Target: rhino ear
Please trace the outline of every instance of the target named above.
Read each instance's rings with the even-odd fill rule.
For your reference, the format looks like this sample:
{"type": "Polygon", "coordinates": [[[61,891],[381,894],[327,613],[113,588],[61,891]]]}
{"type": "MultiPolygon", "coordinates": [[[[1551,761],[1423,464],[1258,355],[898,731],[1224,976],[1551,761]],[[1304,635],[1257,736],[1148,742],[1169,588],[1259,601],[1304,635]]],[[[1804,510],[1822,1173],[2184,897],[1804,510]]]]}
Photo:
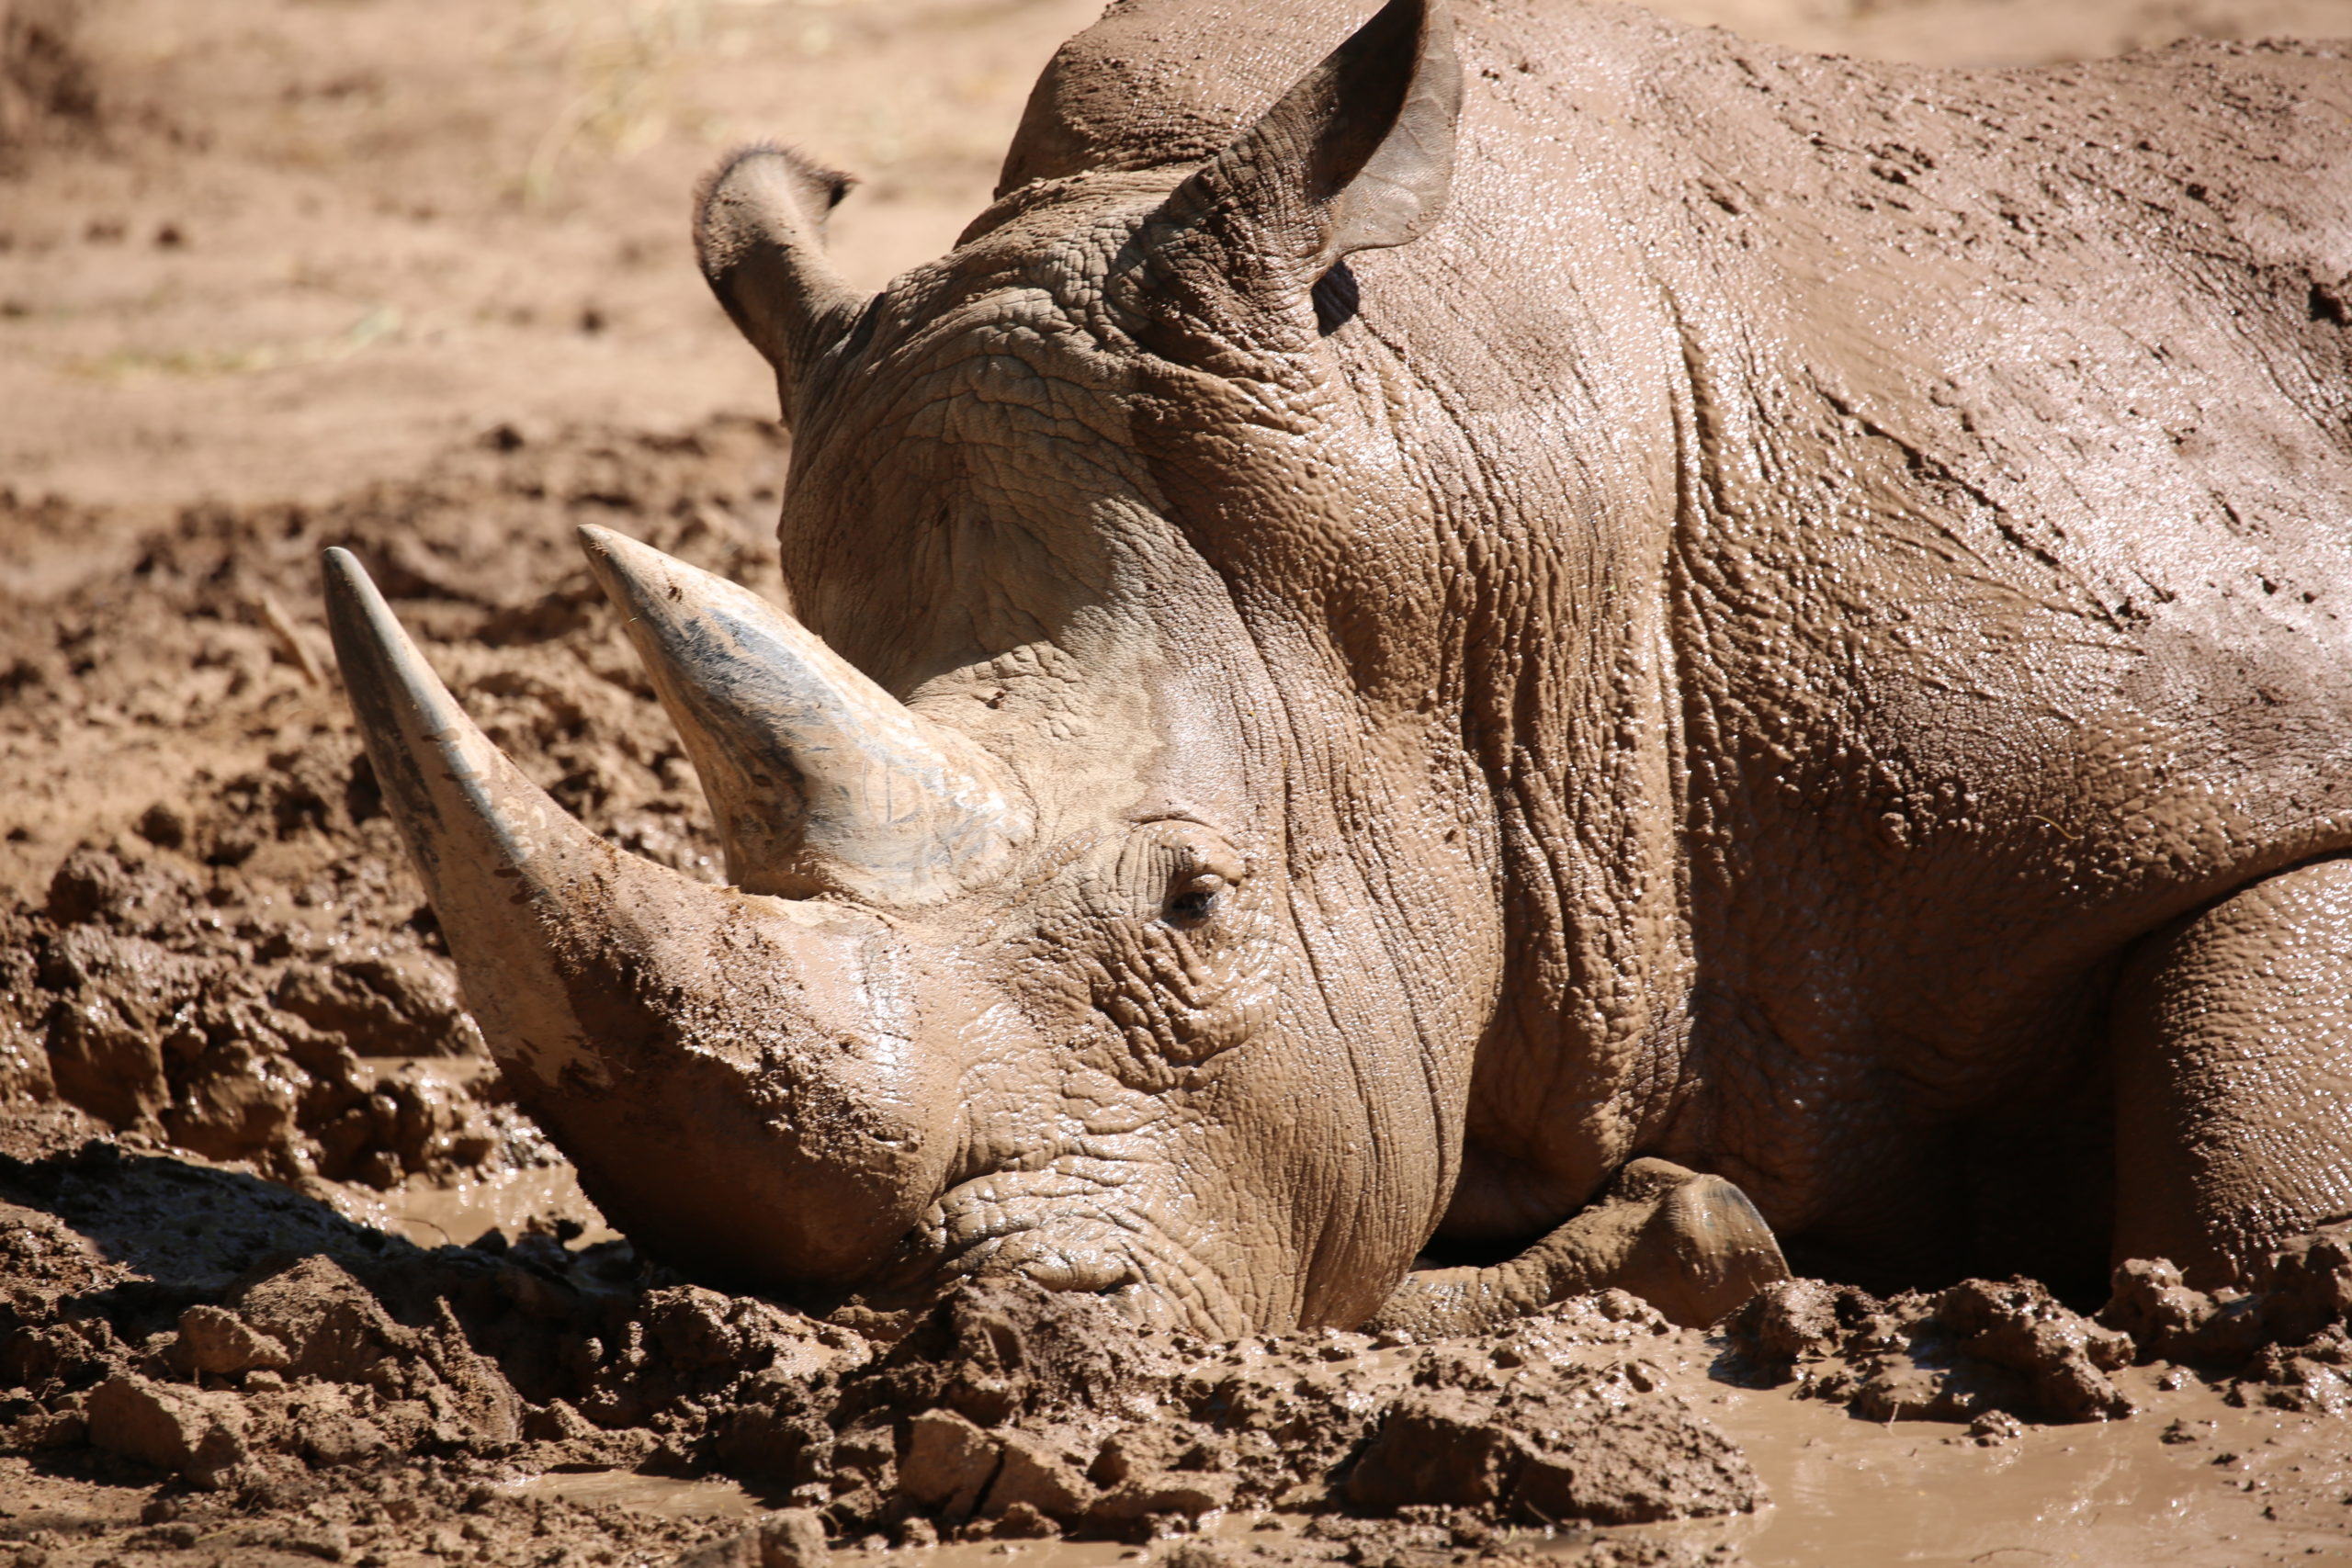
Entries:
{"type": "Polygon", "coordinates": [[[1387,0],[1381,10],[1292,88],[1264,117],[1185,180],[1148,222],[1139,238],[1153,281],[1174,289],[1182,307],[1199,307],[1207,270],[1250,304],[1286,312],[1301,307],[1322,275],[1352,252],[1403,244],[1422,233],[1442,209],[1453,172],[1463,84],[1448,0],[1387,0]]]}
{"type": "Polygon", "coordinates": [[[699,265],[718,300],[743,335],[775,367],[785,421],[794,423],[801,381],[808,366],[851,329],[865,303],[833,270],[823,251],[824,231],[831,209],[851,187],[852,180],[785,148],[757,144],[736,151],[705,183],[696,198],[695,237],[699,265]]]}

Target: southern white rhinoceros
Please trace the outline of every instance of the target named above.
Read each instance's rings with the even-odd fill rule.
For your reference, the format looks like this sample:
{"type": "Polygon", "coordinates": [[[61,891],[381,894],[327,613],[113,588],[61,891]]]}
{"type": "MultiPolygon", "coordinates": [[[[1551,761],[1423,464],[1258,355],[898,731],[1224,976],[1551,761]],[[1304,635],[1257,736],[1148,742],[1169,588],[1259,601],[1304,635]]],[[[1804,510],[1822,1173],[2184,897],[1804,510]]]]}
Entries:
{"type": "Polygon", "coordinates": [[[994,201],[949,254],[862,299],[828,269],[820,231],[846,181],[786,151],[741,152],[703,193],[696,239],[719,299],[774,367],[796,446],[780,529],[788,607],[595,530],[586,541],[707,786],[734,886],[705,886],[612,850],[532,787],[458,713],[347,556],[328,571],[337,646],[368,743],[504,1071],[616,1224],[684,1266],[815,1301],[915,1299],[965,1274],[1013,1270],[1203,1331],[1477,1317],[1566,1289],[1630,1281],[1703,1319],[1794,1258],[1866,1281],[2019,1267],[2094,1278],[2111,1255],[2171,1255],[2204,1283],[2246,1279],[2282,1238],[2352,1211],[2352,88],[2344,56],[2319,46],[2193,47],[2095,65],[1970,73],[1792,56],[1605,5],[1394,0],[1369,20],[1343,0],[1126,0],[1060,52],[1035,93],[994,201]]]}

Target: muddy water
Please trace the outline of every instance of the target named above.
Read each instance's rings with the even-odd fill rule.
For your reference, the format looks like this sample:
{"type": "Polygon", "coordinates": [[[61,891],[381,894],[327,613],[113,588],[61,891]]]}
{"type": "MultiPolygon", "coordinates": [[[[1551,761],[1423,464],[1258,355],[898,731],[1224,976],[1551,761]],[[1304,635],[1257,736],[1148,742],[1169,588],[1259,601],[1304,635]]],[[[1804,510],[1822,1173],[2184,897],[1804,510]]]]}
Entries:
{"type": "MultiPolygon", "coordinates": [[[[513,1238],[533,1224],[569,1219],[582,1227],[579,1241],[587,1244],[618,1238],[580,1188],[573,1167],[557,1159],[549,1164],[498,1167],[492,1174],[445,1182],[413,1174],[401,1186],[379,1194],[353,1185],[334,1184],[322,1195],[345,1217],[400,1236],[418,1246],[469,1245],[494,1228],[513,1238]]],[[[497,1069],[487,1056],[370,1057],[368,1064],[381,1076],[407,1077],[457,1094],[464,1094],[497,1069]]]]}
{"type": "MultiPolygon", "coordinates": [[[[2131,1374],[2143,1415],[2112,1424],[2029,1428],[2006,1441],[1983,1447],[1951,1426],[1920,1422],[1881,1427],[1783,1393],[1702,1384],[1689,1392],[1743,1446],[1769,1486],[1773,1505],[1753,1517],[1603,1532],[1701,1550],[1728,1544],[1747,1568],[2032,1568],[2050,1563],[2088,1568],[2245,1568],[2273,1562],[2352,1568],[2352,1431],[2344,1420],[2231,1407],[2202,1385],[2165,1392],[2147,1372],[2131,1374]]],[[[549,1474],[515,1483],[521,1494],[727,1520],[757,1511],[758,1502],[730,1483],[619,1474],[549,1474]]],[[[963,1543],[892,1553],[892,1559],[926,1568],[993,1568],[1013,1556],[1031,1568],[1107,1568],[1148,1554],[1122,1542],[963,1543]]],[[[1206,1533],[1227,1540],[1275,1543],[1306,1526],[1306,1518],[1242,1513],[1217,1520],[1206,1533]]],[[[1594,1537],[1583,1534],[1548,1543],[1565,1556],[1594,1537]]],[[[1544,1551],[1545,1539],[1529,1531],[1513,1543],[1544,1551]]]]}
{"type": "Polygon", "coordinates": [[[2352,1432],[2342,1420],[2232,1408],[2201,1385],[2165,1393],[2143,1377],[2132,1391],[2143,1413],[2120,1423],[2030,1428],[2006,1443],[1982,1448],[1951,1427],[1918,1422],[1884,1427],[1855,1420],[1838,1409],[1768,1392],[1720,1389],[1707,1412],[1744,1446],[1775,1501],[1770,1510],[1733,1531],[1753,1568],[1891,1563],[2018,1568],[2039,1563],[2230,1568],[2265,1561],[2352,1565],[2344,1500],[2352,1491],[2352,1432]]]}
{"type": "Polygon", "coordinates": [[[762,1505],[741,1487],[729,1481],[644,1475],[628,1472],[558,1472],[515,1481],[505,1489],[521,1497],[556,1499],[585,1506],[613,1506],[668,1517],[693,1517],[723,1520],[750,1517],[762,1511],[762,1505]]]}
{"type": "Polygon", "coordinates": [[[388,1193],[352,1197],[335,1204],[348,1217],[423,1246],[468,1245],[493,1228],[514,1237],[532,1222],[571,1218],[583,1225],[582,1243],[593,1243],[618,1237],[581,1190],[571,1166],[510,1168],[487,1179],[464,1180],[448,1187],[416,1179],[388,1193]]]}

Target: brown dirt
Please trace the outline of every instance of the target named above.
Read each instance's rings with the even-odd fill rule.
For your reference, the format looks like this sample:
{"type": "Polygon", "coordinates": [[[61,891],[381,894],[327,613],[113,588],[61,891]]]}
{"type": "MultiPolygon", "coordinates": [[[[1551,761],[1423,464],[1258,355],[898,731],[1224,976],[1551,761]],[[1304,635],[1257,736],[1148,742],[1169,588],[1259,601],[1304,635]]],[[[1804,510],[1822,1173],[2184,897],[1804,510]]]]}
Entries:
{"type": "Polygon", "coordinates": [[[1972,1433],[2007,1434],[2021,1420],[2050,1423],[2120,1420],[2138,1412],[2119,1374],[2132,1366],[2168,1365],[2176,1385],[2195,1372],[2213,1382],[2232,1405],[2337,1416],[2352,1409],[2352,1341],[2343,1326],[2352,1302],[2352,1241],[2341,1226],[2298,1240],[2268,1261],[2263,1290],[2210,1294],[2186,1286],[2178,1270],[2164,1260],[2134,1260],[2116,1270],[2113,1294],[2094,1319],[2070,1310],[2033,1280],[1965,1280],[1938,1292],[1908,1292],[1883,1303],[1853,1287],[1802,1278],[1768,1286],[1724,1321],[1725,1374],[1845,1405],[1862,1419],[1968,1421],[1972,1433]]]}
{"type": "MultiPolygon", "coordinates": [[[[596,520],[759,588],[775,585],[770,531],[785,459],[760,367],[704,296],[683,241],[685,191],[727,141],[776,134],[867,176],[834,226],[846,271],[865,284],[942,247],[983,199],[1031,74],[1095,0],[545,0],[508,8],[449,0],[0,0],[0,1562],[805,1562],[812,1507],[838,1543],[1098,1563],[1146,1550],[1191,1568],[1303,1559],[1389,1565],[1543,1553],[1589,1562],[2352,1561],[2342,1414],[2352,1394],[2346,1256],[2334,1240],[2287,1260],[2256,1296],[2216,1302],[2143,1268],[2095,1322],[2019,1281],[1893,1299],[1801,1281],[1749,1306],[1722,1340],[1669,1329],[1630,1297],[1586,1300],[1496,1335],[1430,1344],[1329,1334],[1215,1346],[1139,1341],[1080,1302],[1005,1287],[968,1293],[919,1321],[826,1325],[697,1287],[640,1261],[580,1198],[559,1155],[503,1100],[350,728],[319,627],[315,560],[329,543],[356,549],[492,738],[602,833],[705,874],[716,852],[691,772],[568,536],[596,520]]],[[[2104,51],[2187,34],[2352,33],[2347,1],[1679,0],[1666,9],[1805,47],[1995,64],[2104,51]]]]}
{"type": "MultiPolygon", "coordinates": [[[[1075,1535],[1149,1541],[1238,1511],[1301,1516],[1291,1554],[1338,1557],[1367,1539],[1474,1555],[1508,1543],[1510,1527],[1637,1523],[1750,1513],[1764,1500],[1745,1456],[1694,1409],[1648,1348],[1681,1337],[1632,1296],[1589,1298],[1494,1337],[1415,1345],[1404,1335],[1306,1334],[1216,1347],[1144,1337],[1100,1297],[1050,1294],[1023,1280],[970,1287],[925,1316],[848,1327],[691,1285],[635,1258],[626,1240],[575,1246],[545,1232],[422,1250],[246,1174],[94,1139],[74,1152],[0,1164],[0,1242],[10,1277],[0,1348],[7,1449],[44,1479],[151,1485],[135,1522],[222,1548],[267,1548],[289,1528],[332,1536],[345,1551],[390,1560],[481,1513],[515,1476],[611,1471],[729,1477],[764,1502],[817,1510],[832,1535],[873,1546],[1075,1535]]],[[[537,1507],[481,1527],[485,1561],[542,1561],[537,1507]]],[[[656,1524],[628,1517],[565,1520],[563,1531],[636,1548],[656,1524]]],[[[165,1540],[152,1530],[102,1540],[115,1549],[165,1540]]]]}

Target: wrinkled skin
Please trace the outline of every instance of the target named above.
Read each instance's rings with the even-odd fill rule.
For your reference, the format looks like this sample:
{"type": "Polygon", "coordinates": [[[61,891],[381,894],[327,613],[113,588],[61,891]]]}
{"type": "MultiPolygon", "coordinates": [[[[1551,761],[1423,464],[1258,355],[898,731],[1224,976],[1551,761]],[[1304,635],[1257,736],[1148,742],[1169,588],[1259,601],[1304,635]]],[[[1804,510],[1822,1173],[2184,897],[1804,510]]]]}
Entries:
{"type": "MultiPolygon", "coordinates": [[[[484,1026],[608,1212],[693,1263],[819,1298],[894,1299],[989,1269],[1127,1296],[1145,1317],[1220,1333],[1369,1318],[1426,1248],[1498,1258],[1572,1221],[1631,1160],[1656,1155],[1737,1182],[1799,1260],[1875,1283],[2006,1269],[2095,1272],[2111,1246],[2171,1252],[2209,1280],[2244,1278],[2280,1238],[2352,1210],[2340,1115],[2276,1112],[2347,1100],[2340,897],[2267,897],[2212,941],[2174,922],[2352,849],[2352,443],[2345,321],[2352,312],[2352,81],[2332,55],[2193,49],[2101,65],[1976,75],[1796,58],[1606,6],[1468,7],[1461,20],[1459,146],[1442,23],[1393,5],[1317,92],[1283,95],[1363,17],[1359,6],[1128,3],[1065,50],[1038,88],[993,205],[950,255],[855,300],[824,269],[818,239],[839,183],[775,152],[722,170],[703,212],[705,268],[777,375],[796,447],[780,533],[792,616],[956,750],[991,802],[985,851],[939,850],[912,871],[805,813],[784,770],[754,784],[728,912],[683,910],[619,967],[730,976],[705,931],[749,920],[783,956],[718,1007],[800,1020],[718,1101],[823,1082],[723,1137],[695,1110],[625,1130],[605,1104],[660,1105],[694,1034],[655,1018],[679,991],[631,979],[627,1049],[574,984],[563,1022],[484,1026]],[[836,1082],[825,1051],[888,994],[897,1066],[836,1082]],[[2241,996],[2275,947],[2298,955],[2337,1000],[2283,1010],[2241,996]],[[590,1071],[532,1054],[556,1033],[623,1066],[590,1071]],[[2273,1031],[2257,1053],[2210,1021],[2235,1006],[2273,1031]],[[824,1143],[825,1119],[884,1128],[871,1145],[824,1143]],[[729,1180],[763,1159],[801,1177],[729,1180]]],[[[437,904],[477,903],[480,939],[452,936],[471,992],[514,986],[497,938],[523,918],[428,865],[437,904]]],[[[401,815],[423,860],[450,821],[428,802],[401,815]]]]}

